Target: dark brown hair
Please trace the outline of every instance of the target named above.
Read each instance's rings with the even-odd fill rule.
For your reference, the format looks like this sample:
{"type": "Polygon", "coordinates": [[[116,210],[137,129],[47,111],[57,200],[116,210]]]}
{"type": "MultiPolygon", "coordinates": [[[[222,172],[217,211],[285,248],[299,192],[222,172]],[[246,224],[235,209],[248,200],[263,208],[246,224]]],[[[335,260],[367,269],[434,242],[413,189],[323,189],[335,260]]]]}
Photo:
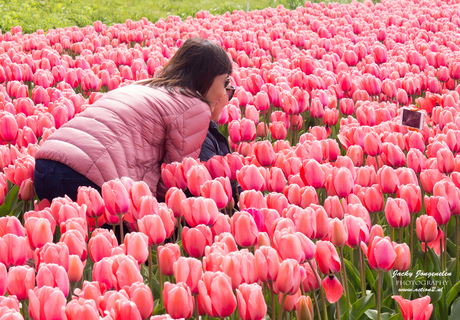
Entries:
{"type": "Polygon", "coordinates": [[[179,91],[180,93],[190,97],[195,97],[209,104],[209,102],[204,97],[209,90],[215,77],[219,75],[232,73],[232,64],[227,54],[222,47],[211,41],[202,38],[192,37],[185,41],[167,64],[156,74],[154,78],[139,82],[139,84],[147,85],[153,87],[165,87],[168,92],[173,93],[179,91]]]}

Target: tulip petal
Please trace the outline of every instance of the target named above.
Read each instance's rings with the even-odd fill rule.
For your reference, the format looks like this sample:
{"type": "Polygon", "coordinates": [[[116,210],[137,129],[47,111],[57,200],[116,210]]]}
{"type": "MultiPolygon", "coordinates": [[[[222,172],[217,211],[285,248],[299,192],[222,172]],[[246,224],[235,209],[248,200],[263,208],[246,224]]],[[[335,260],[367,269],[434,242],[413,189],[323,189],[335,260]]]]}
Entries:
{"type": "Polygon", "coordinates": [[[333,275],[329,275],[322,281],[322,285],[324,288],[326,293],[326,297],[330,304],[337,302],[341,297],[343,293],[343,288],[341,284],[338,279],[334,276],[333,275]]]}

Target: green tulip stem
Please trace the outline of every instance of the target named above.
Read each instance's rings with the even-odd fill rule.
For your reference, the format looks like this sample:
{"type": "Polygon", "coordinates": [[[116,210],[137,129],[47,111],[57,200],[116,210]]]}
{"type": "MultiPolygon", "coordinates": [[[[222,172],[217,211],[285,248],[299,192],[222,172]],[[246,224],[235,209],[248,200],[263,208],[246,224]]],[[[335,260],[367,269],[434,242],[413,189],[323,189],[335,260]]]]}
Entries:
{"type": "Polygon", "coordinates": [[[336,310],[337,320],[341,320],[340,310],[339,301],[337,301],[336,304],[336,310]]]}
{"type": "Polygon", "coordinates": [[[360,269],[361,281],[361,287],[362,297],[366,296],[365,270],[364,262],[364,258],[362,249],[359,247],[358,246],[359,260],[360,269]]]}
{"type": "Polygon", "coordinates": [[[377,297],[377,309],[378,313],[377,318],[379,320],[381,320],[381,285],[382,271],[379,271],[378,276],[378,280],[377,297]]]}
{"type": "MultiPolygon", "coordinates": [[[[328,320],[326,302],[325,298],[322,288],[321,290],[322,283],[321,285],[321,280],[318,274],[314,268],[310,259],[308,262],[311,268],[315,275],[316,280],[318,284],[321,298],[323,306],[324,318],[326,320],[328,320]]],[[[319,313],[318,316],[319,318],[319,313]]]]}
{"type": "Polygon", "coordinates": [[[284,306],[286,297],[287,297],[287,295],[285,292],[283,295],[282,302],[280,306],[280,313],[279,320],[283,320],[285,312],[284,306]]]}
{"type": "Polygon", "coordinates": [[[196,295],[194,295],[195,305],[195,320],[199,320],[199,315],[198,300],[198,296],[196,295]]]}
{"type": "Polygon", "coordinates": [[[164,306],[163,299],[163,276],[161,272],[159,254],[159,246],[155,244],[155,248],[157,260],[157,265],[159,277],[159,281],[160,297],[160,305],[163,306],[164,306]]]}
{"type": "Polygon", "coordinates": [[[269,285],[271,295],[272,311],[272,319],[276,319],[276,315],[275,300],[275,295],[273,289],[273,282],[270,286],[270,282],[268,282],[268,287],[269,285]]]}
{"type": "Polygon", "coordinates": [[[152,278],[153,271],[152,260],[152,246],[149,246],[148,249],[149,254],[148,258],[149,274],[149,286],[151,290],[153,289],[152,278]]]}
{"type": "MultiPolygon", "coordinates": [[[[318,301],[316,297],[316,295],[314,291],[312,293],[316,309],[317,315],[318,315],[318,319],[320,319],[320,311],[318,301]]],[[[321,290],[321,288],[318,289],[321,290]]]]}
{"type": "Polygon", "coordinates": [[[348,283],[347,276],[346,267],[344,261],[343,246],[341,246],[340,249],[340,256],[342,267],[343,274],[345,287],[345,291],[347,300],[347,305],[350,311],[351,311],[351,307],[349,295],[348,283]]]}
{"type": "Polygon", "coordinates": [[[99,228],[98,222],[98,218],[99,217],[95,216],[95,227],[98,228],[99,228]]]}
{"type": "Polygon", "coordinates": [[[25,303],[23,300],[22,304],[22,308],[21,309],[23,318],[26,319],[27,319],[26,316],[26,310],[25,303]]]}
{"type": "MultiPolygon", "coordinates": [[[[427,243],[425,240],[425,244],[424,261],[424,272],[427,273],[427,251],[429,250],[428,247],[427,243]]],[[[425,284],[425,288],[426,290],[427,277],[426,275],[425,284]]],[[[427,292],[425,289],[425,294],[427,294],[427,292]]]]}
{"type": "Polygon", "coordinates": [[[456,266],[457,276],[457,282],[459,282],[460,280],[460,265],[459,254],[460,250],[459,245],[460,245],[459,240],[459,225],[460,215],[457,215],[455,216],[456,220],[456,260],[457,268],[456,266]]]}
{"type": "Polygon", "coordinates": [[[178,219],[178,242],[181,242],[182,232],[182,230],[181,217],[176,218],[178,219]]]}
{"type": "Polygon", "coordinates": [[[124,242],[124,236],[123,223],[123,219],[122,219],[123,217],[121,213],[118,214],[119,218],[120,230],[120,234],[121,244],[125,243],[124,242]]]}
{"type": "MultiPolygon", "coordinates": [[[[410,227],[410,252],[412,256],[413,252],[414,244],[414,225],[415,215],[411,214],[410,227]]],[[[411,259],[411,263],[412,263],[413,259],[411,259]]]]}
{"type": "Polygon", "coordinates": [[[403,243],[401,231],[402,231],[402,228],[398,228],[398,243],[403,243]]]}

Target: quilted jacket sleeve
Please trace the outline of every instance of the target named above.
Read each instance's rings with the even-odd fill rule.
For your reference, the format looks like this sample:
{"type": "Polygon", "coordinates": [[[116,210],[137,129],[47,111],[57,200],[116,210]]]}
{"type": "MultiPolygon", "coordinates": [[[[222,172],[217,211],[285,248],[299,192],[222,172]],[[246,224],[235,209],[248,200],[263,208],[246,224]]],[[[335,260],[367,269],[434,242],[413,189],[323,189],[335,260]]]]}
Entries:
{"type": "MultiPolygon", "coordinates": [[[[190,157],[197,159],[200,153],[201,147],[206,137],[211,116],[210,109],[208,105],[204,103],[199,103],[192,107],[191,107],[168,123],[166,131],[165,154],[163,163],[180,162],[186,157],[190,157]]],[[[160,178],[157,190],[157,197],[160,202],[166,192],[164,184],[160,178]]]]}

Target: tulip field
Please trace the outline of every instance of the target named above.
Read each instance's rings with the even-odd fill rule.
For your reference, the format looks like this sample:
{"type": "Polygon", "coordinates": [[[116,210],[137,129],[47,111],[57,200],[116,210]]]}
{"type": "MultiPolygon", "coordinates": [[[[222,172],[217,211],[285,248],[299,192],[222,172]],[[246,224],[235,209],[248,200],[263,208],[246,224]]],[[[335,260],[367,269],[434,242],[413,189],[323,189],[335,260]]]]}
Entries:
{"type": "Polygon", "coordinates": [[[23,32],[24,25],[0,32],[0,260],[0,320],[21,319],[141,319],[316,320],[401,320],[460,320],[460,274],[459,243],[460,195],[460,5],[456,1],[424,0],[387,0],[374,4],[369,0],[347,4],[308,2],[292,11],[282,6],[214,15],[205,10],[185,19],[175,15],[153,22],[145,18],[109,26],[98,20],[86,26],[23,32]],[[187,157],[180,163],[163,163],[161,176],[168,189],[165,199],[156,199],[145,182],[124,177],[104,183],[101,192],[89,187],[80,187],[76,202],[67,197],[38,201],[33,186],[35,155],[44,141],[63,125],[110,91],[151,77],[164,66],[186,39],[197,36],[213,40],[224,48],[233,62],[231,81],[237,90],[217,123],[234,153],[204,161],[187,157]],[[423,129],[417,130],[400,125],[402,106],[425,113],[423,129]],[[110,227],[124,224],[131,232],[117,236],[110,227]]]}

